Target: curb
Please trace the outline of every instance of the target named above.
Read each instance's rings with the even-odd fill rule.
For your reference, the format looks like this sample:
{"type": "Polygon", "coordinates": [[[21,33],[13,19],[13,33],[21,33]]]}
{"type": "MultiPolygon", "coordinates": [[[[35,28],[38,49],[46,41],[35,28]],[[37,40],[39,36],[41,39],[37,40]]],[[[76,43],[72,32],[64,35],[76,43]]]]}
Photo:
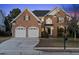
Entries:
{"type": "Polygon", "coordinates": [[[55,48],[49,47],[36,47],[33,49],[65,49],[63,47],[59,48],[55,48]]]}
{"type": "MultiPolygon", "coordinates": [[[[62,50],[64,50],[64,48],[62,47],[57,48],[59,47],[36,47],[33,49],[46,49],[44,50],[51,49],[62,50]]],[[[79,48],[65,48],[68,50],[79,50],[79,48]]]]}

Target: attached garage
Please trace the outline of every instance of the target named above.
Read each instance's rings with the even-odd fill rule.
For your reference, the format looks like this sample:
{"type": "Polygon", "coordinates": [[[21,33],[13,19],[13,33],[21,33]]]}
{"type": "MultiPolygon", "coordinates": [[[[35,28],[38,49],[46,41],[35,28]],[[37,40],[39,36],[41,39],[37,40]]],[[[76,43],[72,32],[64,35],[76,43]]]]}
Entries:
{"type": "Polygon", "coordinates": [[[24,27],[18,26],[20,27],[16,27],[15,32],[15,37],[29,37],[27,38],[34,37],[39,37],[39,28],[37,27],[29,27],[27,31],[26,32],[26,27],[24,27]]]}
{"type": "Polygon", "coordinates": [[[16,18],[11,21],[12,27],[12,36],[15,37],[28,37],[26,38],[35,37],[39,37],[39,30],[41,27],[41,22],[39,18],[34,14],[32,13],[33,12],[28,9],[26,9],[21,13],[16,17],[16,18]]]}
{"type": "Polygon", "coordinates": [[[27,28],[23,27],[19,26],[21,27],[16,27],[15,32],[15,37],[26,37],[26,29],[27,28]]]}
{"type": "Polygon", "coordinates": [[[28,30],[28,37],[39,37],[39,28],[37,27],[29,27],[28,30]]]}

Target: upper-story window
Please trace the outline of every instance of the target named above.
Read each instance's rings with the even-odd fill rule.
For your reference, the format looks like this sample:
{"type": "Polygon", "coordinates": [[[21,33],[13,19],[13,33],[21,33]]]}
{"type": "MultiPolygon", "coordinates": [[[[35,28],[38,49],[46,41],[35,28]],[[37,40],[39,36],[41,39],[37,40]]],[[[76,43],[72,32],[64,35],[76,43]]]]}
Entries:
{"type": "Polygon", "coordinates": [[[67,16],[68,21],[71,21],[73,19],[71,17],[67,16]]]}
{"type": "Polygon", "coordinates": [[[58,26],[59,28],[60,30],[60,28],[64,29],[66,28],[62,25],[58,26]]]}
{"type": "Polygon", "coordinates": [[[29,20],[29,16],[24,16],[24,20],[28,21],[29,20]]]}
{"type": "Polygon", "coordinates": [[[59,17],[59,23],[63,23],[64,21],[64,17],[59,17]]]}
{"type": "Polygon", "coordinates": [[[42,16],[41,21],[44,22],[44,17],[43,18],[42,16]]]}
{"type": "Polygon", "coordinates": [[[46,24],[52,24],[52,20],[53,19],[49,18],[46,20],[46,24]]]}

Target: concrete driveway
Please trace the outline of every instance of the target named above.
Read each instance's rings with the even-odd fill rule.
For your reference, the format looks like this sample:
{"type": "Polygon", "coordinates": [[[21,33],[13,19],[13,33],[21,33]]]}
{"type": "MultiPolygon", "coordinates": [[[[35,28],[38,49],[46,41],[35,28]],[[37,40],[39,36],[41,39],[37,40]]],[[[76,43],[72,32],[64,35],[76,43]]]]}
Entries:
{"type": "Polygon", "coordinates": [[[78,52],[46,52],[42,51],[34,50],[34,46],[38,43],[39,39],[37,38],[11,38],[11,39],[4,42],[0,44],[0,54],[3,55],[59,55],[62,54],[60,55],[66,54],[64,55],[68,54],[66,55],[71,54],[79,54],[78,52]]]}
{"type": "Polygon", "coordinates": [[[36,51],[33,49],[34,47],[38,42],[38,38],[11,38],[11,39],[4,42],[0,44],[0,54],[2,54],[6,55],[7,54],[12,55],[16,55],[21,54],[19,55],[24,54],[39,54],[39,51],[36,51]]]}

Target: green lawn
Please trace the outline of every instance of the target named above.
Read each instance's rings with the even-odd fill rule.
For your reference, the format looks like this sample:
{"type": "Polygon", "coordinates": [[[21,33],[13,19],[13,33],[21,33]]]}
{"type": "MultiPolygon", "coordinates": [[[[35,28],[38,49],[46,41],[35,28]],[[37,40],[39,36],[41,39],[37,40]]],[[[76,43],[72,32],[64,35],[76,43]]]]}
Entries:
{"type": "MultiPolygon", "coordinates": [[[[64,47],[64,38],[41,38],[40,37],[39,42],[36,46],[37,47],[64,47]]],[[[79,47],[79,38],[76,39],[72,38],[68,38],[68,40],[66,42],[66,47],[79,47]]]]}

